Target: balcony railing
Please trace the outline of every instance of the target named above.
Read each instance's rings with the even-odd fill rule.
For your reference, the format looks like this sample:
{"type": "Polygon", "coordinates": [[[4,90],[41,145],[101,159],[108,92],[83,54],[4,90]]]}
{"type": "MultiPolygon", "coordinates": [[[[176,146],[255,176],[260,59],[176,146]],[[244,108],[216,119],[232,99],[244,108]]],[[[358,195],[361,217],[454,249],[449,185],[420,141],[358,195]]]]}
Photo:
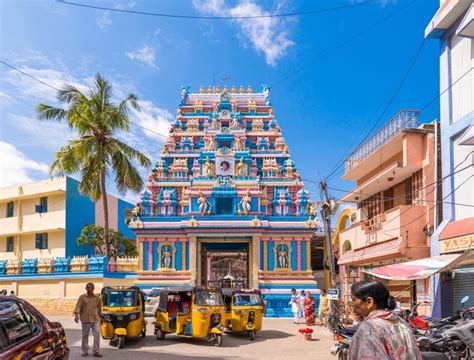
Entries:
{"type": "Polygon", "coordinates": [[[419,111],[411,110],[402,110],[390,120],[380,129],[366,141],[357,147],[351,155],[346,159],[344,164],[345,172],[346,174],[363,161],[404,130],[408,128],[416,128],[418,125],[419,111]]]}

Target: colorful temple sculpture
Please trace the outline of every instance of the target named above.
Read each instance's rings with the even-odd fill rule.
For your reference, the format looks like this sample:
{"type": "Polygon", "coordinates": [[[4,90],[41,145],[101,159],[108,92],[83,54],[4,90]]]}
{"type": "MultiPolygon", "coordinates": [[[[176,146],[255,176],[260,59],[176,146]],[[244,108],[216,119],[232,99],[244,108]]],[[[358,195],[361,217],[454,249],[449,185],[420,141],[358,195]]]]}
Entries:
{"type": "Polygon", "coordinates": [[[234,287],[256,288],[262,290],[267,301],[267,316],[288,316],[289,289],[316,289],[316,284],[312,277],[310,240],[317,226],[314,206],[309,197],[274,116],[270,100],[270,86],[263,86],[262,92],[254,94],[251,88],[201,88],[198,93],[191,93],[185,85],[181,91],[181,98],[175,123],[171,126],[168,139],[163,145],[160,159],[155,164],[133,213],[134,217],[130,225],[136,232],[139,249],[138,275],[136,284],[144,288],[178,285],[197,285],[218,287],[227,281],[234,287]]]}

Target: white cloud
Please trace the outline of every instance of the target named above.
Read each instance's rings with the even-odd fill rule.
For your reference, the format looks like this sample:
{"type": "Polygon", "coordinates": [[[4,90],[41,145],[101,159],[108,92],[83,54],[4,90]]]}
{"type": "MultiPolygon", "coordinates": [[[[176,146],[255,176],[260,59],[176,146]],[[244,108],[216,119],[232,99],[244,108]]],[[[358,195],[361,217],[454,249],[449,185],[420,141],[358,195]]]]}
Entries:
{"type": "MultiPolygon", "coordinates": [[[[246,42],[249,40],[256,51],[264,54],[267,64],[271,66],[275,66],[277,61],[284,56],[289,48],[294,45],[293,41],[289,39],[288,33],[285,29],[285,21],[280,18],[271,17],[267,18],[241,19],[233,20],[240,28],[243,39],[243,45],[246,46],[246,42]]],[[[224,0],[193,0],[193,6],[199,11],[203,13],[218,16],[228,16],[241,17],[248,16],[271,15],[266,11],[256,3],[249,0],[241,0],[235,7],[227,6],[224,0]]]]}
{"type": "Polygon", "coordinates": [[[9,105],[15,102],[13,98],[7,94],[0,90],[0,104],[5,105],[3,106],[9,105]]]}
{"type": "Polygon", "coordinates": [[[42,177],[48,174],[49,168],[45,163],[35,161],[30,159],[13,145],[6,142],[0,141],[0,187],[14,186],[22,183],[31,182],[33,179],[31,172],[40,172],[42,177]]]}
{"type": "Polygon", "coordinates": [[[135,60],[140,61],[157,70],[158,70],[158,66],[156,64],[156,57],[155,59],[156,50],[155,48],[146,44],[143,47],[138,49],[134,52],[126,52],[126,54],[131,60],[135,60]]]}
{"type": "MultiPolygon", "coordinates": [[[[141,111],[139,112],[133,109],[132,108],[130,115],[131,121],[145,128],[150,129],[156,132],[167,136],[169,132],[169,129],[174,117],[168,110],[158,107],[148,100],[140,100],[138,101],[141,111]]],[[[144,134],[151,139],[158,140],[162,143],[166,140],[165,137],[161,136],[149,131],[142,129],[144,134]]]]}
{"type": "Polygon", "coordinates": [[[62,122],[58,122],[54,120],[46,121],[39,120],[31,117],[15,115],[12,118],[15,128],[21,132],[23,141],[28,141],[35,142],[35,139],[41,139],[41,145],[45,148],[56,151],[60,149],[62,146],[66,145],[68,141],[74,139],[74,133],[68,127],[66,123],[62,122]]]}
{"type": "Polygon", "coordinates": [[[47,86],[14,70],[11,70],[5,73],[4,80],[19,90],[19,94],[28,99],[31,100],[32,97],[36,99],[48,101],[55,101],[57,92],[54,88],[62,88],[66,84],[74,86],[83,91],[87,91],[88,87],[86,86],[68,72],[52,69],[36,69],[24,66],[19,69],[37,79],[53,87],[47,86]]]}
{"type": "Polygon", "coordinates": [[[108,27],[112,24],[112,21],[110,17],[110,11],[106,10],[107,11],[102,11],[101,10],[100,15],[97,20],[97,25],[102,29],[104,29],[108,27]]]}

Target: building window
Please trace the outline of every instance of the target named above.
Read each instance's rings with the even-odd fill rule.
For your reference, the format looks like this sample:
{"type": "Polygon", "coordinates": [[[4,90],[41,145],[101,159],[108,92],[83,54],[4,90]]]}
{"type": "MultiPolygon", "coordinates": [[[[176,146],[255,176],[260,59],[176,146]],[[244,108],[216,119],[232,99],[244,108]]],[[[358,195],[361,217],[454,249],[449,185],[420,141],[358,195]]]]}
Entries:
{"type": "Polygon", "coordinates": [[[394,197],[393,188],[391,188],[384,191],[384,212],[385,212],[393,208],[394,206],[394,197]]]}
{"type": "Polygon", "coordinates": [[[47,197],[41,197],[40,200],[40,204],[38,205],[36,205],[35,210],[37,213],[44,213],[48,211],[48,204],[47,197]]]}
{"type": "Polygon", "coordinates": [[[6,216],[7,218],[15,216],[14,215],[14,203],[15,202],[11,201],[7,203],[7,212],[6,216]]]}
{"type": "Polygon", "coordinates": [[[48,233],[39,233],[35,235],[35,248],[38,249],[47,249],[48,247],[48,233]]]}
{"type": "Polygon", "coordinates": [[[13,252],[14,250],[14,237],[12,236],[8,236],[7,239],[6,248],[6,252],[13,252]]]}

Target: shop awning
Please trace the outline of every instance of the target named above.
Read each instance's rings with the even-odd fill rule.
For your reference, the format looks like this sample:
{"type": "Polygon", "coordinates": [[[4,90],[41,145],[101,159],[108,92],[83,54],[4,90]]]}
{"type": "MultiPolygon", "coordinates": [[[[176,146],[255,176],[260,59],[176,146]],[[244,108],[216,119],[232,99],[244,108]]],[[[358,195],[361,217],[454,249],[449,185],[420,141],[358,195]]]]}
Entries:
{"type": "Polygon", "coordinates": [[[364,270],[365,273],[381,278],[389,280],[417,280],[427,278],[437,273],[452,270],[460,266],[474,264],[474,250],[468,250],[461,254],[453,254],[443,255],[427,258],[375,268],[368,270],[364,270]]]}

